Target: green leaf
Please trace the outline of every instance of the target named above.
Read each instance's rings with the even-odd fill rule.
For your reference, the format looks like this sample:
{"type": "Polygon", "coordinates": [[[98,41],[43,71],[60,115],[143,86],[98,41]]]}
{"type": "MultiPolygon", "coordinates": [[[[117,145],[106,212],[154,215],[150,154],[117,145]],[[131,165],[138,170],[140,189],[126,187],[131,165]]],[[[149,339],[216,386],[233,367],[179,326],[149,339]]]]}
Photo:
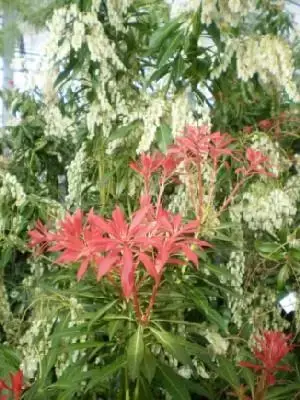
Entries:
{"type": "Polygon", "coordinates": [[[108,310],[110,310],[117,302],[117,300],[113,300],[113,301],[109,303],[103,307],[96,313],[95,314],[94,318],[91,320],[88,326],[88,332],[97,320],[98,321],[108,310]]]}
{"type": "Polygon", "coordinates": [[[221,377],[229,383],[232,387],[236,389],[240,386],[240,382],[235,368],[233,364],[228,360],[224,357],[220,356],[219,358],[218,356],[219,366],[217,367],[217,371],[220,377],[221,377]]]}
{"type": "Polygon", "coordinates": [[[288,257],[293,259],[297,262],[298,261],[300,261],[300,251],[296,249],[290,249],[288,253],[288,257]]]}
{"type": "Polygon", "coordinates": [[[291,399],[294,397],[291,395],[297,395],[295,394],[299,393],[300,387],[300,383],[293,383],[288,385],[284,385],[284,387],[278,387],[270,388],[266,396],[266,400],[284,400],[291,399]]]}
{"type": "Polygon", "coordinates": [[[211,366],[212,364],[212,359],[211,355],[207,349],[206,347],[202,346],[197,343],[193,343],[182,338],[178,338],[180,342],[188,352],[191,355],[196,356],[203,362],[211,366]]]}
{"type": "Polygon", "coordinates": [[[129,339],[127,349],[127,360],[129,368],[129,375],[132,380],[135,380],[139,375],[140,366],[143,360],[144,356],[144,351],[143,330],[143,326],[139,325],[137,330],[131,338],[129,339]]]}
{"type": "Polygon", "coordinates": [[[115,335],[117,331],[121,329],[123,324],[123,321],[119,320],[115,320],[108,323],[108,332],[109,340],[111,341],[115,335]]]}
{"type": "Polygon", "coordinates": [[[95,348],[98,350],[99,350],[107,344],[105,342],[87,341],[88,342],[80,343],[72,343],[67,345],[67,348],[68,352],[71,351],[85,349],[91,349],[95,348]]]}
{"type": "Polygon", "coordinates": [[[5,245],[1,250],[1,257],[0,266],[3,268],[10,262],[13,254],[13,250],[11,246],[7,245],[5,245]]]}
{"type": "Polygon", "coordinates": [[[144,360],[143,358],[142,370],[143,374],[149,383],[150,385],[155,375],[157,364],[156,360],[155,358],[147,347],[145,347],[144,360]]]}
{"type": "Polygon", "coordinates": [[[241,375],[244,379],[248,387],[251,391],[252,397],[254,396],[255,375],[249,368],[242,368],[241,373],[241,375]]]}
{"type": "Polygon", "coordinates": [[[179,50],[184,38],[184,35],[182,31],[179,31],[172,39],[170,43],[168,43],[167,48],[163,48],[159,57],[158,58],[158,67],[160,67],[164,65],[175,52],[179,50]]]}
{"type": "Polygon", "coordinates": [[[158,145],[159,148],[161,152],[166,153],[168,147],[172,142],[173,138],[172,137],[172,133],[171,129],[168,125],[164,124],[158,128],[158,129],[156,133],[156,138],[158,145]]]}
{"type": "Polygon", "coordinates": [[[159,376],[158,374],[158,379],[160,379],[164,387],[173,400],[190,400],[189,392],[185,384],[184,380],[180,377],[169,367],[163,364],[159,363],[158,366],[159,376]]]}
{"type": "Polygon", "coordinates": [[[149,83],[153,82],[154,81],[158,81],[164,76],[168,73],[171,68],[172,62],[166,64],[160,68],[155,70],[155,72],[151,75],[149,79],[149,83]]]}
{"type": "Polygon", "coordinates": [[[175,19],[170,22],[166,24],[165,24],[160,28],[156,30],[150,38],[149,45],[150,50],[154,50],[161,47],[161,46],[165,39],[169,37],[178,29],[181,24],[178,20],[179,19],[175,19]]]}
{"type": "Polygon", "coordinates": [[[139,380],[139,400],[153,400],[153,395],[151,391],[151,387],[147,381],[147,380],[142,377],[140,377],[139,380]]]}
{"type": "Polygon", "coordinates": [[[110,142],[114,140],[128,136],[129,133],[140,124],[139,120],[136,120],[127,125],[119,127],[108,137],[108,142],[110,142]]]}
{"type": "Polygon", "coordinates": [[[169,353],[184,365],[192,365],[192,362],[189,355],[185,349],[180,343],[177,337],[168,333],[164,331],[163,330],[159,331],[151,327],[150,329],[156,338],[169,353]]]}
{"type": "MultiPolygon", "coordinates": [[[[212,392],[211,388],[208,384],[206,388],[201,382],[201,384],[194,382],[191,380],[185,380],[185,382],[186,386],[190,393],[194,393],[200,396],[201,396],[200,399],[203,397],[210,400],[215,400],[216,398],[216,394],[212,392]]],[[[184,380],[183,378],[180,379],[184,380]]]]}
{"type": "Polygon", "coordinates": [[[227,332],[227,324],[225,319],[215,310],[209,305],[208,301],[201,291],[194,287],[189,286],[188,290],[189,298],[193,301],[197,308],[201,310],[205,315],[209,321],[218,326],[223,330],[221,331],[227,332]]]}
{"type": "Polygon", "coordinates": [[[256,250],[262,253],[269,253],[276,252],[278,249],[280,245],[280,244],[273,242],[266,242],[256,240],[255,245],[256,250]]]}
{"type": "Polygon", "coordinates": [[[289,278],[290,274],[290,268],[288,264],[285,264],[280,270],[277,276],[277,286],[278,290],[282,290],[284,288],[286,283],[289,278]]]}
{"type": "Polygon", "coordinates": [[[226,269],[226,267],[219,265],[215,265],[207,263],[205,263],[205,267],[211,272],[218,277],[222,276],[228,279],[233,279],[233,275],[226,269]]]}
{"type": "Polygon", "coordinates": [[[70,62],[59,74],[56,79],[53,86],[56,88],[57,87],[62,83],[68,79],[71,73],[73,68],[74,68],[74,62],[70,62]]]}
{"type": "Polygon", "coordinates": [[[115,360],[111,363],[102,368],[98,368],[87,372],[85,375],[86,378],[91,380],[90,381],[86,389],[86,393],[87,392],[95,387],[101,382],[111,377],[122,368],[126,366],[127,362],[127,360],[125,356],[122,356],[115,358],[115,360]]]}

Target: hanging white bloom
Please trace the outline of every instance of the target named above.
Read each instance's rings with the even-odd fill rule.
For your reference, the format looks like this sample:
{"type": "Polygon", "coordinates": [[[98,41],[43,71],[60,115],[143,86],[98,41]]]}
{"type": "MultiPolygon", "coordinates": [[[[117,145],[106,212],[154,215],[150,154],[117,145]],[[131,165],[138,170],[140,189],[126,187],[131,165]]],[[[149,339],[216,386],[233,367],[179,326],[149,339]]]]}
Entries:
{"type": "Polygon", "coordinates": [[[45,132],[45,136],[50,136],[55,137],[61,139],[67,139],[71,137],[75,142],[76,132],[73,120],[67,116],[62,114],[59,108],[55,104],[51,104],[43,110],[43,114],[46,122],[45,132]]]}
{"type": "Polygon", "coordinates": [[[170,5],[171,9],[170,14],[171,18],[175,18],[179,16],[181,14],[185,12],[194,12],[199,8],[201,1],[202,0],[167,0],[166,2],[170,5]]]}
{"type": "Polygon", "coordinates": [[[78,21],[75,21],[73,25],[73,34],[71,40],[71,44],[74,50],[77,51],[81,48],[82,45],[85,38],[85,26],[82,22],[78,21]]]}
{"type": "Polygon", "coordinates": [[[293,63],[292,50],[284,40],[279,37],[271,35],[261,35],[263,36],[241,38],[236,51],[238,78],[244,81],[251,79],[256,72],[264,84],[274,83],[280,88],[284,89],[291,99],[296,100],[299,98],[295,82],[293,80],[294,68],[293,63]]]}
{"type": "Polygon", "coordinates": [[[226,354],[229,344],[229,342],[218,333],[216,331],[208,330],[205,332],[205,336],[208,341],[211,345],[212,350],[213,350],[216,355],[222,355],[226,354]]]}
{"type": "Polygon", "coordinates": [[[81,197],[82,191],[85,186],[85,182],[83,182],[83,175],[87,168],[86,161],[86,145],[84,142],[81,147],[68,167],[67,172],[68,190],[68,194],[66,197],[66,202],[68,206],[75,205],[79,208],[81,205],[81,197]]]}
{"type": "Polygon", "coordinates": [[[300,199],[300,176],[298,175],[289,179],[286,184],[282,189],[276,188],[274,189],[266,187],[265,184],[257,183],[252,185],[249,191],[243,194],[243,200],[242,215],[249,228],[254,231],[265,231],[274,234],[285,225],[291,225],[297,212],[297,203],[300,199]]]}
{"type": "Polygon", "coordinates": [[[154,98],[150,103],[145,112],[145,115],[142,117],[144,125],[144,132],[138,146],[137,153],[138,154],[149,151],[150,147],[153,142],[155,138],[155,134],[157,129],[160,125],[161,121],[161,117],[163,116],[165,109],[165,101],[160,98],[154,98]]]}
{"type": "Polygon", "coordinates": [[[6,172],[0,179],[2,183],[0,190],[0,202],[7,201],[8,197],[9,198],[14,202],[15,206],[20,207],[23,205],[26,200],[26,195],[22,185],[18,182],[16,176],[13,175],[8,172],[6,172]]]}

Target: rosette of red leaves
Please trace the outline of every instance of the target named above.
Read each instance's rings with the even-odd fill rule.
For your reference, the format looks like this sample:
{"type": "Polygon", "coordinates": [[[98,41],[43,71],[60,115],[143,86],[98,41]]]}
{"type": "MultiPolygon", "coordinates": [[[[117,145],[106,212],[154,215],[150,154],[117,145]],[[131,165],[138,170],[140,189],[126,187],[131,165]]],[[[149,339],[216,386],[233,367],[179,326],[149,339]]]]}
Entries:
{"type": "Polygon", "coordinates": [[[73,216],[69,215],[61,222],[59,230],[55,233],[50,233],[38,222],[37,228],[29,232],[31,238],[39,235],[39,240],[31,241],[30,246],[43,244],[49,240],[47,250],[61,253],[57,260],[58,263],[66,263],[79,262],[80,266],[77,273],[77,278],[81,280],[90,264],[95,270],[98,280],[113,270],[119,273],[124,297],[129,298],[132,294],[135,282],[135,270],[141,264],[150,276],[157,282],[164,267],[167,263],[181,264],[179,257],[183,255],[197,266],[197,256],[191,249],[192,244],[202,247],[210,246],[207,242],[198,240],[194,237],[198,227],[198,221],[192,221],[184,224],[180,215],[175,215],[161,208],[158,213],[154,213],[151,204],[143,199],[145,206],[136,211],[128,224],[121,209],[117,206],[112,215],[112,219],[105,219],[91,211],[84,222],[82,210],[77,210],[73,216]]]}
{"type": "Polygon", "coordinates": [[[280,363],[285,356],[295,348],[295,345],[291,344],[290,341],[292,335],[287,335],[278,331],[264,331],[261,337],[256,337],[256,345],[253,351],[255,357],[258,363],[253,363],[246,361],[240,362],[240,366],[250,368],[257,372],[262,372],[266,378],[266,382],[269,386],[275,384],[276,380],[275,374],[279,371],[290,371],[291,369],[289,365],[280,363]]]}

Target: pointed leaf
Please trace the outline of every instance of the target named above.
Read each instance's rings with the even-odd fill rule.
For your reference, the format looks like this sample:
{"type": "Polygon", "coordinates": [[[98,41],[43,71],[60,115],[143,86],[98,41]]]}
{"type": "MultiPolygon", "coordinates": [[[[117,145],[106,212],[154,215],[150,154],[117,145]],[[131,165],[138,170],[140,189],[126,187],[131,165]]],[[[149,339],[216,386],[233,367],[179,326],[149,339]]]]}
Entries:
{"type": "Polygon", "coordinates": [[[290,268],[288,264],[286,264],[282,266],[277,276],[277,286],[278,290],[282,290],[285,286],[286,283],[289,278],[290,274],[290,268]]]}
{"type": "MultiPolygon", "coordinates": [[[[88,268],[89,262],[88,258],[87,260],[86,258],[85,260],[83,260],[80,266],[80,267],[77,272],[77,279],[78,281],[81,280],[81,279],[86,272],[88,268]]],[[[61,260],[61,257],[60,258],[61,260]]]]}
{"type": "Polygon", "coordinates": [[[106,256],[108,257],[100,258],[99,262],[97,262],[97,280],[99,281],[103,276],[107,274],[116,262],[118,259],[118,257],[114,257],[106,256]]]}
{"type": "Polygon", "coordinates": [[[139,325],[137,330],[134,334],[129,340],[127,348],[127,360],[129,368],[128,369],[131,380],[135,380],[139,376],[139,372],[141,363],[143,361],[144,355],[143,329],[143,327],[139,325]]]}
{"type": "Polygon", "coordinates": [[[86,373],[86,377],[90,379],[90,381],[86,389],[86,393],[87,392],[100,384],[98,383],[106,380],[111,377],[122,368],[126,366],[127,362],[126,358],[123,356],[119,357],[118,357],[111,363],[102,368],[93,370],[86,373]]]}
{"type": "Polygon", "coordinates": [[[155,30],[154,34],[150,37],[149,48],[152,49],[156,49],[160,47],[165,39],[169,37],[172,33],[176,31],[181,24],[178,20],[179,19],[175,19],[170,22],[166,24],[165,24],[160,28],[155,30]]]}
{"type": "Polygon", "coordinates": [[[151,387],[145,378],[141,377],[139,379],[139,400],[153,400],[153,395],[151,389],[151,387]]]}
{"type": "Polygon", "coordinates": [[[239,378],[234,365],[228,360],[224,357],[218,357],[219,365],[217,369],[218,372],[220,376],[221,377],[227,381],[233,388],[237,389],[240,385],[240,383],[239,378]]]}
{"type": "Polygon", "coordinates": [[[225,319],[214,309],[212,308],[208,302],[208,301],[201,291],[201,290],[194,287],[189,287],[188,292],[189,298],[193,301],[197,308],[201,310],[205,315],[209,321],[217,325],[225,332],[227,332],[227,327],[225,319]]]}
{"type": "Polygon", "coordinates": [[[161,381],[164,387],[173,400],[190,400],[190,396],[187,388],[183,379],[178,379],[180,378],[173,370],[173,369],[163,364],[159,363],[158,366],[159,373],[160,373],[158,377],[161,381]]]}
{"type": "Polygon", "coordinates": [[[155,358],[147,347],[145,347],[144,360],[143,359],[142,370],[143,374],[146,378],[149,383],[150,385],[155,375],[157,364],[156,360],[155,358]]]}
{"type": "Polygon", "coordinates": [[[88,331],[89,331],[96,321],[97,321],[109,310],[116,304],[118,300],[113,300],[113,301],[107,304],[103,307],[96,313],[95,314],[94,318],[91,320],[88,326],[88,331]]]}
{"type": "Polygon", "coordinates": [[[164,65],[171,57],[173,58],[175,52],[179,52],[182,47],[182,45],[184,37],[184,32],[182,31],[178,31],[172,39],[168,44],[167,48],[163,48],[158,58],[158,67],[160,67],[164,65]]]}
{"type": "Polygon", "coordinates": [[[186,365],[192,365],[192,363],[191,359],[189,355],[185,349],[180,343],[177,339],[176,336],[174,336],[170,334],[165,331],[160,331],[153,328],[149,328],[159,342],[162,344],[166,351],[167,351],[172,354],[172,356],[183,364],[186,365]]]}
{"type": "Polygon", "coordinates": [[[140,121],[136,120],[127,125],[119,127],[108,137],[108,142],[110,142],[124,137],[128,136],[131,131],[138,126],[139,122],[140,121]]]}
{"type": "Polygon", "coordinates": [[[295,395],[299,393],[300,389],[300,383],[293,383],[291,384],[285,384],[284,386],[278,387],[273,387],[269,389],[267,394],[266,396],[266,400],[283,400],[292,399],[295,397],[292,395],[295,395]]]}
{"type": "Polygon", "coordinates": [[[158,278],[158,274],[154,264],[151,258],[147,255],[143,253],[140,253],[139,256],[140,261],[143,263],[146,269],[150,276],[154,278],[155,280],[158,278]]]}

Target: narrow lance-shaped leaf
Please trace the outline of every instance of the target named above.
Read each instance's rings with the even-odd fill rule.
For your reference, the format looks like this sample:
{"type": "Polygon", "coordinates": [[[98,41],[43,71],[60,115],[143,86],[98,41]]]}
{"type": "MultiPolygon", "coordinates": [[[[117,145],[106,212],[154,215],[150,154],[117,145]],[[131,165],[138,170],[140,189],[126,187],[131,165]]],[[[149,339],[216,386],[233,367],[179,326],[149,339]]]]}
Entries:
{"type": "Polygon", "coordinates": [[[156,338],[162,345],[165,349],[167,351],[172,354],[175,358],[183,364],[186,365],[192,365],[192,363],[191,359],[189,355],[184,348],[177,339],[176,337],[170,334],[165,331],[160,331],[153,328],[150,328],[152,333],[153,333],[156,338]]]}
{"type": "Polygon", "coordinates": [[[184,383],[184,379],[179,379],[180,377],[169,367],[160,363],[158,366],[159,373],[159,377],[164,387],[173,400],[190,400],[190,395],[188,390],[184,383]]]}
{"type": "Polygon", "coordinates": [[[129,375],[132,380],[135,380],[139,375],[140,366],[143,360],[144,356],[144,350],[143,331],[143,327],[139,325],[137,330],[132,337],[128,341],[127,353],[128,369],[129,375]]]}

